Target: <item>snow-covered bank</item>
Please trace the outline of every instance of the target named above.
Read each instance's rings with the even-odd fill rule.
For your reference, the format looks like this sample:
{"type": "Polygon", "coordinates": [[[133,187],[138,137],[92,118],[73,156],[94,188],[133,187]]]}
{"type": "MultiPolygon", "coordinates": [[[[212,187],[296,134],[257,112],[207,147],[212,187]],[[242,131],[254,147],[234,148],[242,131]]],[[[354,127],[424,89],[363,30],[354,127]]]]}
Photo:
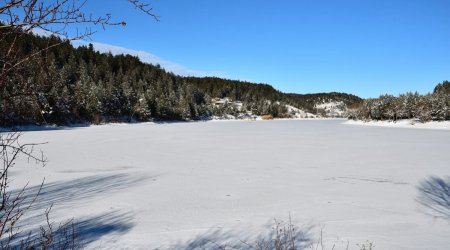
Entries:
{"type": "Polygon", "coordinates": [[[384,127],[401,128],[408,128],[429,129],[433,129],[450,130],[450,121],[431,121],[423,123],[419,121],[413,120],[400,120],[395,122],[391,121],[367,121],[353,120],[349,120],[345,122],[344,123],[344,124],[351,125],[374,126],[384,127]]]}
{"type": "MultiPolygon", "coordinates": [[[[317,237],[323,226],[324,240],[329,250],[335,241],[350,242],[350,250],[359,249],[355,244],[373,240],[377,249],[446,249],[450,244],[450,227],[447,219],[432,217],[418,199],[420,183],[432,176],[444,177],[450,175],[449,167],[450,134],[446,131],[399,129],[343,125],[341,120],[282,120],[254,122],[213,122],[114,124],[68,129],[24,132],[22,142],[49,142],[41,147],[50,161],[45,168],[30,166],[25,158],[18,162],[11,174],[12,186],[18,188],[30,181],[29,187],[38,186],[45,176],[47,184],[38,203],[40,211],[32,211],[35,216],[53,203],[52,218],[57,220],[75,218],[81,227],[78,233],[89,242],[88,249],[185,249],[191,242],[209,239],[212,234],[229,242],[230,233],[240,239],[258,235],[273,218],[286,219],[290,212],[296,225],[313,237],[317,237]]],[[[32,216],[30,224],[43,222],[32,216]]]]}
{"type": "Polygon", "coordinates": [[[233,116],[229,115],[231,116],[223,117],[212,117],[212,118],[208,120],[203,120],[206,121],[280,121],[291,120],[296,121],[294,120],[301,121],[313,121],[324,120],[328,120],[332,121],[333,120],[338,120],[345,121],[348,119],[346,118],[342,118],[334,117],[336,118],[331,117],[311,116],[306,117],[298,116],[293,117],[289,118],[275,118],[266,120],[261,117],[263,116],[256,116],[249,118],[237,118],[233,116]]]}
{"type": "Polygon", "coordinates": [[[243,122],[254,121],[285,121],[289,120],[296,121],[311,121],[326,120],[333,121],[337,120],[342,121],[347,121],[347,118],[338,118],[326,117],[314,116],[310,115],[308,118],[299,116],[290,118],[275,118],[271,120],[264,120],[261,116],[257,116],[240,118],[230,115],[228,115],[221,117],[213,116],[207,119],[199,120],[168,120],[154,121],[136,122],[138,121],[130,122],[113,122],[96,124],[82,123],[78,123],[67,125],[57,125],[53,124],[43,125],[20,125],[12,127],[0,127],[0,133],[11,132],[41,131],[52,130],[67,130],[103,126],[117,126],[154,124],[163,124],[186,123],[192,123],[215,122],[238,122],[245,121],[243,122]]]}

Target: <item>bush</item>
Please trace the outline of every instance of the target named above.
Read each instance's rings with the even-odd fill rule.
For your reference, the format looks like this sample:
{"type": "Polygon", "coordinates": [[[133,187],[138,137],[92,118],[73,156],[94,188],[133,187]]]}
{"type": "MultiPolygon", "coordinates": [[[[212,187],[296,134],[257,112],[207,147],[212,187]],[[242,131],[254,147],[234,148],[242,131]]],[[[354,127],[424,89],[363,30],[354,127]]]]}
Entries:
{"type": "Polygon", "coordinates": [[[35,143],[28,143],[24,144],[20,143],[21,133],[0,133],[0,159],[2,166],[0,173],[0,249],[78,249],[82,246],[75,245],[75,230],[72,221],[67,222],[55,228],[49,218],[51,207],[46,210],[45,215],[46,217],[45,226],[41,226],[39,232],[29,232],[27,235],[20,231],[19,224],[23,219],[22,218],[28,210],[30,210],[38,198],[44,184],[42,183],[37,193],[31,196],[26,194],[27,186],[25,186],[18,191],[11,190],[9,186],[9,181],[8,176],[17,159],[21,157],[25,157],[37,164],[44,166],[47,160],[42,153],[38,154],[34,153],[34,147],[40,145],[35,143]]]}

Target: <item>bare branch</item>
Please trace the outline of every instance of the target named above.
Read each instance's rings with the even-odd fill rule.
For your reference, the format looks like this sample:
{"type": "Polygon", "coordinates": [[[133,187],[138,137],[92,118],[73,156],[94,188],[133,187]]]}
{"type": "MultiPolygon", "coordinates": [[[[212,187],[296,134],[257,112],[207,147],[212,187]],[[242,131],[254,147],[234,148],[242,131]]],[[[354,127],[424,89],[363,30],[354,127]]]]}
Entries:
{"type": "Polygon", "coordinates": [[[129,0],[127,1],[136,6],[134,7],[140,10],[146,14],[152,17],[157,21],[159,21],[159,16],[158,16],[153,13],[153,9],[150,5],[149,3],[143,2],[139,0],[129,0]]]}
{"type": "MultiPolygon", "coordinates": [[[[5,5],[0,7],[0,20],[4,19],[0,26],[0,41],[4,41],[7,37],[11,37],[12,41],[6,50],[0,49],[0,95],[8,82],[8,75],[15,71],[20,70],[22,66],[52,48],[58,46],[67,41],[91,39],[91,36],[97,32],[92,26],[100,26],[103,30],[108,26],[126,25],[126,21],[113,21],[110,14],[95,16],[92,14],[84,12],[83,9],[88,0],[56,0],[52,1],[30,0],[5,0],[5,5]],[[39,49],[25,56],[16,54],[16,41],[25,35],[37,30],[41,30],[63,39],[61,42],[55,43],[39,49]],[[69,30],[75,31],[75,34],[69,32],[69,30]]],[[[159,17],[153,13],[153,9],[150,4],[139,0],[126,0],[140,11],[152,17],[158,21],[159,17]]]]}

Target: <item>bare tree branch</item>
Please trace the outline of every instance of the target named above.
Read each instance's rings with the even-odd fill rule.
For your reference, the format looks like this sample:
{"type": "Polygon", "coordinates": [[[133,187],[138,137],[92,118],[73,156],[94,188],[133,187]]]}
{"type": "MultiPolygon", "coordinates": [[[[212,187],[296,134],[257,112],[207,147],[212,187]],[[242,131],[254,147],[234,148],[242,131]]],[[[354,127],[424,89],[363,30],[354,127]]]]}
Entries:
{"type": "Polygon", "coordinates": [[[150,5],[149,3],[143,2],[139,0],[128,0],[128,2],[129,2],[135,6],[138,9],[148,15],[153,17],[156,21],[159,21],[159,16],[158,16],[153,13],[153,9],[150,5]]]}
{"type": "MultiPolygon", "coordinates": [[[[75,40],[89,40],[97,32],[97,28],[105,30],[107,26],[126,26],[126,21],[115,21],[110,14],[96,15],[84,11],[85,6],[89,0],[55,0],[51,1],[37,0],[3,0],[4,5],[0,7],[0,105],[4,114],[8,113],[8,103],[12,103],[13,99],[17,96],[29,98],[32,103],[39,106],[38,98],[35,93],[35,89],[32,82],[24,74],[24,72],[32,72],[29,68],[30,62],[44,58],[46,53],[53,48],[75,40]],[[21,53],[19,48],[21,43],[30,33],[41,31],[59,39],[53,39],[49,38],[47,46],[31,46],[32,51],[29,53],[21,53]]],[[[153,8],[146,2],[139,0],[125,0],[139,11],[157,20],[160,18],[153,13],[153,8]]],[[[41,63],[41,67],[45,67],[45,63],[41,63]]],[[[32,63],[36,66],[40,63],[32,63]]],[[[36,113],[39,116],[44,116],[36,113]]]]}

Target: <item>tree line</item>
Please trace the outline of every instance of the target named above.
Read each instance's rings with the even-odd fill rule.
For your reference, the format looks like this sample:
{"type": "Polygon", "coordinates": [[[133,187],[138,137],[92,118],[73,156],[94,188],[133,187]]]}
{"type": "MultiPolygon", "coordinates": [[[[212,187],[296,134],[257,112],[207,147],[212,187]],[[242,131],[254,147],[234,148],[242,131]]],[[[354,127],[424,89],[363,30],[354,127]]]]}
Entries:
{"type": "MultiPolygon", "coordinates": [[[[314,104],[323,100],[345,101],[350,104],[361,101],[360,97],[339,93],[329,93],[306,95],[283,93],[266,84],[260,84],[210,77],[182,77],[166,71],[159,66],[141,62],[137,57],[129,55],[118,55],[114,56],[110,53],[98,53],[91,44],[75,48],[70,43],[55,36],[43,37],[29,33],[21,37],[17,42],[6,26],[0,30],[3,38],[0,42],[0,53],[7,53],[13,43],[15,53],[23,57],[35,53],[42,53],[16,73],[5,74],[0,87],[0,125],[5,126],[24,124],[56,124],[61,125],[82,122],[95,123],[121,121],[175,120],[191,120],[206,119],[214,115],[220,116],[226,114],[238,115],[249,112],[256,115],[270,114],[274,117],[290,117],[286,104],[314,113],[314,104]],[[238,110],[231,107],[215,108],[210,104],[213,97],[228,98],[242,102],[242,109],[238,110]]],[[[0,67],[9,63],[8,61],[0,61],[0,67]]]]}
{"type": "Polygon", "coordinates": [[[213,77],[187,77],[188,82],[199,88],[210,96],[222,98],[227,97],[242,101],[244,105],[244,109],[250,111],[257,115],[261,115],[268,114],[274,117],[289,117],[289,113],[285,106],[288,105],[302,109],[310,113],[317,114],[316,104],[327,102],[342,102],[349,107],[363,101],[357,96],[350,94],[334,92],[328,93],[302,94],[288,93],[284,93],[275,89],[271,85],[265,84],[257,84],[244,81],[232,80],[213,77]]]}
{"type": "Polygon", "coordinates": [[[363,120],[388,120],[395,121],[401,119],[417,119],[424,122],[433,120],[434,121],[450,120],[450,81],[443,81],[434,88],[433,92],[425,95],[422,95],[416,92],[410,92],[396,96],[386,94],[376,98],[370,98],[365,100],[357,107],[350,112],[349,118],[363,120]]]}
{"type": "MultiPolygon", "coordinates": [[[[61,124],[80,122],[94,123],[116,121],[145,121],[150,118],[166,120],[173,119],[197,119],[210,115],[209,104],[209,97],[192,85],[187,83],[184,79],[166,71],[158,66],[143,63],[136,57],[128,55],[113,56],[109,53],[103,54],[95,51],[92,45],[75,48],[68,42],[61,41],[58,37],[41,37],[29,34],[15,44],[17,53],[28,54],[53,44],[62,43],[50,48],[34,60],[30,61],[18,74],[7,74],[7,83],[0,88],[0,111],[0,120],[2,125],[27,124],[44,124],[48,123],[61,124]]],[[[0,48],[3,52],[11,41],[6,37],[0,44],[0,48]]]]}

